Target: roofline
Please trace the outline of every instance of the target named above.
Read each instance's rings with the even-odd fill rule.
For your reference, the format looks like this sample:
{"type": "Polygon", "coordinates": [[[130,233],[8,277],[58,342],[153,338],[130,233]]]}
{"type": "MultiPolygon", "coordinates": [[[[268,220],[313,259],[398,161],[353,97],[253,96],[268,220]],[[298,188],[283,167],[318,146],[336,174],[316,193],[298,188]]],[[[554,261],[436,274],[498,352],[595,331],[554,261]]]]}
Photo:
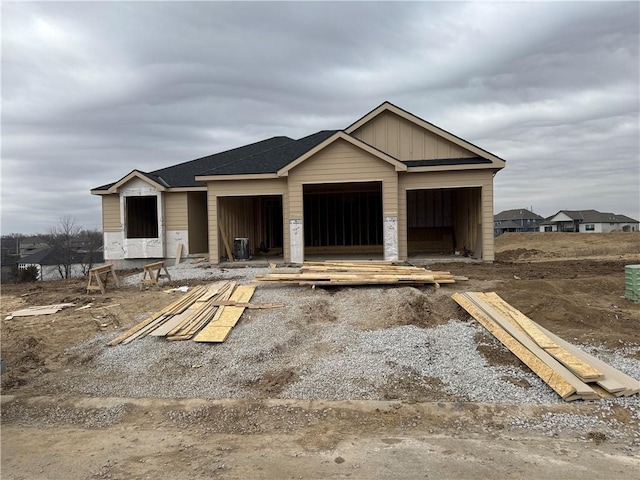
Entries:
{"type": "Polygon", "coordinates": [[[338,131],[331,136],[276,172],[277,177],[287,176],[289,171],[336,141],[340,139],[344,140],[374,156],[394,166],[396,172],[401,171],[407,171],[407,166],[397,159],[358,139],[349,135],[343,131],[338,131]]]}
{"type": "Polygon", "coordinates": [[[113,184],[106,192],[110,194],[117,193],[118,188],[134,178],[138,178],[155,187],[159,191],[163,191],[167,190],[167,186],[161,184],[149,178],[144,172],[134,169],[130,173],[113,184]]]}
{"type": "Polygon", "coordinates": [[[429,131],[446,139],[457,145],[485,158],[489,159],[498,164],[496,167],[503,168],[506,164],[505,160],[431,123],[387,101],[386,101],[355,122],[345,129],[346,133],[350,134],[380,114],[385,111],[389,111],[407,120],[424,128],[429,131]]]}
{"type": "MultiPolygon", "coordinates": [[[[186,187],[175,187],[165,188],[165,191],[169,193],[176,192],[182,192],[203,191],[207,191],[207,186],[194,186],[190,187],[188,186],[186,187]]],[[[89,192],[94,195],[107,195],[112,194],[106,189],[94,189],[89,192]]]]}
{"type": "Polygon", "coordinates": [[[427,172],[448,171],[473,170],[492,170],[495,174],[503,167],[497,167],[492,164],[462,164],[458,165],[448,165],[430,166],[408,167],[407,171],[408,173],[427,172]]]}
{"type": "Polygon", "coordinates": [[[196,181],[206,182],[210,181],[229,180],[249,180],[270,179],[274,179],[279,178],[277,174],[273,173],[266,173],[262,174],[241,174],[219,175],[213,175],[197,176],[195,177],[196,181]]]}

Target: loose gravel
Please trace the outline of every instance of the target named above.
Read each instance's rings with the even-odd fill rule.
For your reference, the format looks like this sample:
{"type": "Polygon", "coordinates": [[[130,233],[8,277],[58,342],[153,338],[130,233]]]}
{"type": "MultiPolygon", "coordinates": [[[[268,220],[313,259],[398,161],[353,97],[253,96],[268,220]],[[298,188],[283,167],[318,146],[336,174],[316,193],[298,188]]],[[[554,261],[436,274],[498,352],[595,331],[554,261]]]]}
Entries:
{"type": "MultiPolygon", "coordinates": [[[[382,400],[415,398],[415,392],[422,393],[418,400],[453,400],[496,403],[551,405],[565,403],[534,374],[516,364],[490,365],[478,349],[479,343],[498,349],[505,349],[476,322],[466,321],[459,311],[443,308],[446,289],[361,287],[330,290],[281,285],[258,287],[252,301],[285,303],[286,307],[272,310],[247,310],[225,343],[169,342],[160,338],[148,337],[115,347],[104,346],[113,335],[100,334],[66,351],[70,368],[46,375],[39,380],[43,393],[50,391],[93,396],[182,398],[284,398],[337,400],[360,399],[382,400]],[[421,316],[415,317],[416,305],[420,305],[421,316]]],[[[615,437],[616,419],[611,414],[614,408],[627,409],[629,421],[640,424],[640,397],[600,400],[598,418],[566,414],[550,413],[534,422],[530,419],[514,419],[511,426],[553,432],[555,428],[570,428],[584,435],[599,428],[608,437],[615,437]]],[[[261,268],[214,270],[196,267],[186,262],[169,269],[173,280],[235,278],[241,283],[249,283],[256,273],[269,271],[261,268]]],[[[630,346],[613,352],[600,347],[588,347],[601,358],[635,378],[640,378],[640,361],[633,357],[640,348],[630,346]]],[[[137,283],[140,279],[135,276],[127,278],[127,283],[137,283]]]]}

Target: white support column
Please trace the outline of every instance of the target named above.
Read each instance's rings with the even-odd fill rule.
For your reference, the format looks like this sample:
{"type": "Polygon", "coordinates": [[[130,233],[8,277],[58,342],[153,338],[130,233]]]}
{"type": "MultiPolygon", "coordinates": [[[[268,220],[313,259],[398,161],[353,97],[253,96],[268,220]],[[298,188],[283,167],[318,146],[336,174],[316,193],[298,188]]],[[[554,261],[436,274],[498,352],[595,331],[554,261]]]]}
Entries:
{"type": "Polygon", "coordinates": [[[394,261],[398,260],[398,218],[395,216],[385,216],[383,229],[384,231],[384,259],[388,261],[394,261]]]}
{"type": "Polygon", "coordinates": [[[290,233],[290,240],[291,262],[293,263],[302,264],[304,260],[304,239],[303,222],[299,219],[292,219],[289,221],[290,233]]]}

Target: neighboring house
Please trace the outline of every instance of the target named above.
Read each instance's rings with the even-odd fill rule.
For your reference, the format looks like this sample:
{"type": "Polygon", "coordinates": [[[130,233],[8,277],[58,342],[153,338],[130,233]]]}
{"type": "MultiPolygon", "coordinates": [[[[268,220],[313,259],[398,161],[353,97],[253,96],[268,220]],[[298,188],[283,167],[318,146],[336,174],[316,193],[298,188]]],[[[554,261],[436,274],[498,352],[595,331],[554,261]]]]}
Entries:
{"type": "Polygon", "coordinates": [[[23,239],[19,241],[19,253],[20,257],[22,257],[36,253],[49,248],[49,246],[47,242],[41,238],[36,236],[32,236],[23,239]]]}
{"type": "MultiPolygon", "coordinates": [[[[31,266],[35,266],[38,270],[38,280],[53,280],[63,278],[64,272],[64,261],[60,259],[65,258],[60,250],[51,247],[46,249],[22,258],[18,260],[18,268],[22,269],[31,266]],[[61,274],[61,268],[63,273],[61,274]]],[[[89,265],[96,266],[104,263],[102,252],[95,252],[91,253],[74,251],[69,255],[70,265],[70,277],[80,277],[85,275],[88,269],[89,265]]]]}
{"type": "Polygon", "coordinates": [[[390,103],[385,102],[343,130],[321,131],[297,140],[286,137],[276,137],[151,172],[134,170],[116,182],[95,188],[90,193],[102,196],[102,208],[105,260],[115,262],[119,268],[144,263],[146,259],[173,258],[181,243],[183,255],[208,253],[212,264],[230,256],[235,238],[248,238],[250,254],[281,252],[285,262],[300,263],[308,256],[350,253],[354,257],[402,260],[412,255],[431,253],[473,252],[475,257],[494,260],[493,227],[493,176],[506,165],[504,160],[390,103]]]}
{"type": "Polygon", "coordinates": [[[541,224],[545,219],[541,216],[527,209],[514,209],[500,212],[500,213],[494,216],[494,235],[499,235],[506,232],[531,232],[538,231],[540,222],[541,224]]]}
{"type": "Polygon", "coordinates": [[[544,232],[574,232],[597,233],[604,233],[620,231],[623,232],[635,232],[639,231],[639,223],[638,221],[624,215],[609,213],[602,213],[595,210],[583,210],[579,211],[561,210],[556,214],[546,219],[539,227],[539,231],[544,232]]]}

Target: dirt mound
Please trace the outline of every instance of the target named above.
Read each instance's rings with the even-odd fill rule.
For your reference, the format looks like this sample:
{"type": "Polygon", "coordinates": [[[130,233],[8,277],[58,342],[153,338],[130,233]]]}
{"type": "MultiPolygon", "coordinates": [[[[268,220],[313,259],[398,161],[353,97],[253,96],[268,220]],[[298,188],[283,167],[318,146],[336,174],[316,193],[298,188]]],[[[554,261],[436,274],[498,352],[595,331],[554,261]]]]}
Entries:
{"type": "Polygon", "coordinates": [[[495,238],[495,247],[496,259],[500,261],[543,261],[565,259],[609,259],[620,258],[627,259],[631,262],[640,261],[640,233],[636,232],[588,233],[529,232],[531,233],[506,233],[495,238]]]}

